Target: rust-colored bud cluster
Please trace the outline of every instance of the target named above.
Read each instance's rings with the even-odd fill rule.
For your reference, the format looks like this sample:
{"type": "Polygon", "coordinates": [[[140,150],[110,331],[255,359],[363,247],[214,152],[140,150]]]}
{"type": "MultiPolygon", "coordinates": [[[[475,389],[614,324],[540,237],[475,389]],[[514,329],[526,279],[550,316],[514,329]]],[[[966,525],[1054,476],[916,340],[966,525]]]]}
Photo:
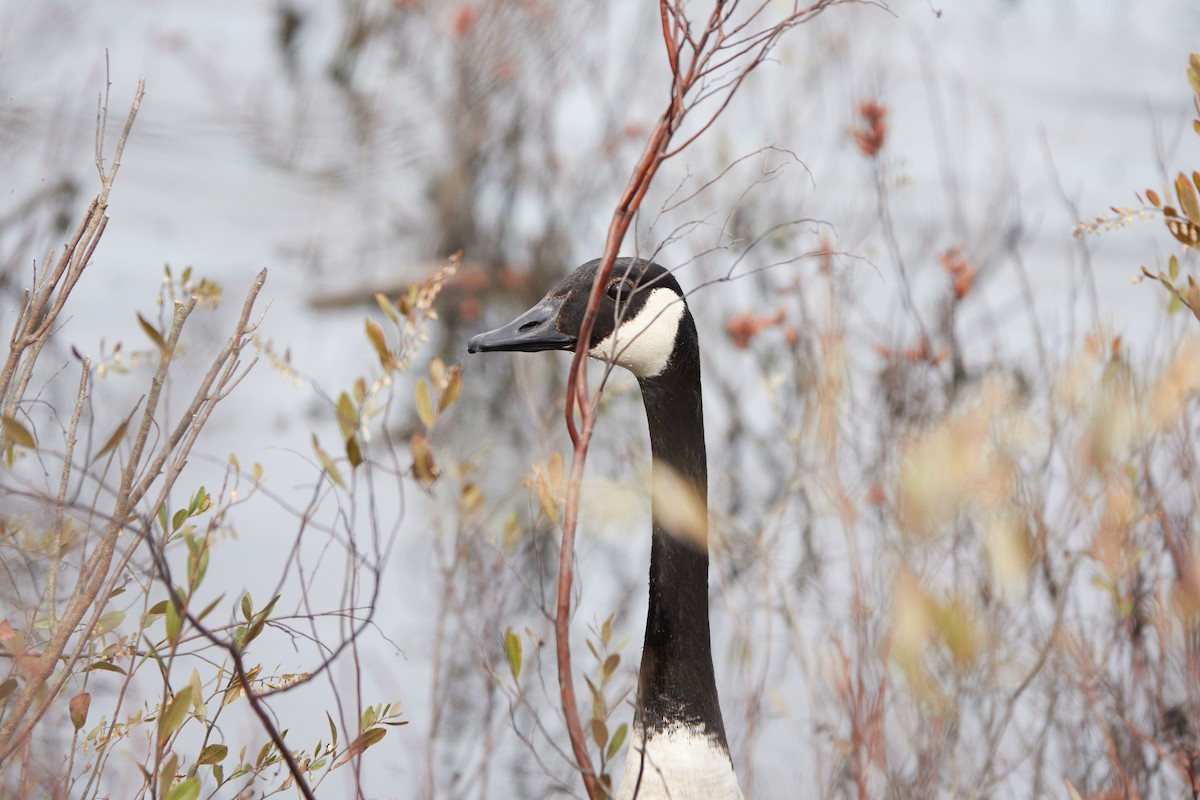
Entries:
{"type": "Polygon", "coordinates": [[[963,255],[960,247],[954,246],[941,255],[939,261],[952,280],[954,295],[956,300],[961,300],[971,291],[978,268],[966,260],[963,255]]]}
{"type": "Polygon", "coordinates": [[[852,128],[851,132],[861,152],[869,158],[875,158],[885,144],[888,128],[886,117],[888,108],[873,100],[866,100],[859,104],[858,113],[864,124],[863,128],[852,128]]]}

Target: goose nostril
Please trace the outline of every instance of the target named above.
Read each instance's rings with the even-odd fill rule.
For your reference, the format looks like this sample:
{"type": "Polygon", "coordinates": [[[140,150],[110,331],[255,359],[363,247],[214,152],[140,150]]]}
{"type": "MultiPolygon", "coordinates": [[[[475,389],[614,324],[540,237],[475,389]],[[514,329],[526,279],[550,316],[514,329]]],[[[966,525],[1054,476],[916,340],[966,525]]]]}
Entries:
{"type": "Polygon", "coordinates": [[[524,324],[518,329],[520,333],[524,333],[536,328],[542,324],[540,321],[531,321],[524,324]]]}

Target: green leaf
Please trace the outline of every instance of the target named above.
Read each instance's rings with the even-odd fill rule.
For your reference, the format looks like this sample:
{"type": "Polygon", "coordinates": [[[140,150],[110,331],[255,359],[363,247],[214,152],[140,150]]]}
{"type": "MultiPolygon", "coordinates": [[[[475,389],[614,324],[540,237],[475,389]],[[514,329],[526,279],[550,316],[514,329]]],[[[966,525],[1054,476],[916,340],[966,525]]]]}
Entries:
{"type": "Polygon", "coordinates": [[[261,620],[257,620],[250,625],[238,639],[238,643],[239,647],[244,648],[261,634],[266,624],[261,620]]]}
{"type": "Polygon", "coordinates": [[[212,744],[205,747],[202,751],[196,765],[211,765],[218,764],[224,760],[228,753],[228,746],[221,744],[212,744]]]}
{"type": "Polygon", "coordinates": [[[173,533],[178,531],[188,517],[188,513],[187,509],[181,508],[172,516],[171,529],[173,533]]]}
{"type": "Polygon", "coordinates": [[[204,487],[200,486],[189,502],[188,510],[189,516],[205,511],[212,502],[204,487]]]}
{"type": "Polygon", "coordinates": [[[2,427],[5,438],[9,441],[17,445],[30,449],[36,449],[36,443],[32,435],[25,426],[10,415],[4,414],[2,417],[2,427]]]}
{"type": "Polygon", "coordinates": [[[189,709],[192,703],[192,688],[189,684],[179,691],[160,715],[158,721],[158,745],[160,750],[170,738],[180,727],[187,717],[189,709]]]}
{"type": "Polygon", "coordinates": [[[194,593],[201,583],[206,573],[209,561],[209,552],[205,538],[194,540],[189,536],[189,554],[187,563],[189,594],[194,593]],[[192,547],[192,541],[196,541],[196,546],[192,547]]]}
{"type": "Polygon", "coordinates": [[[416,384],[415,391],[415,398],[418,417],[427,429],[433,425],[435,415],[428,382],[423,378],[419,378],[416,384]]]}
{"type": "Polygon", "coordinates": [[[336,750],[338,739],[337,729],[328,711],[326,712],[329,726],[331,738],[331,750],[336,750]]]}
{"type": "Polygon", "coordinates": [[[93,630],[92,637],[97,638],[115,629],[125,619],[125,613],[119,610],[115,610],[106,613],[101,616],[93,630]]]}
{"type": "Polygon", "coordinates": [[[224,594],[222,593],[201,611],[199,615],[196,615],[196,620],[201,621],[212,612],[223,599],[224,594]]]}
{"type": "Polygon", "coordinates": [[[281,595],[275,595],[272,600],[268,603],[266,607],[259,611],[256,615],[257,620],[264,621],[269,617],[277,603],[281,597],[281,595]]]}
{"type": "Polygon", "coordinates": [[[504,644],[508,662],[514,680],[519,679],[522,665],[522,643],[520,637],[512,631],[511,627],[506,629],[504,636],[504,644]]]}
{"type": "Polygon", "coordinates": [[[84,671],[107,671],[125,675],[127,674],[124,669],[106,660],[102,660],[91,663],[84,671]]]}
{"type": "Polygon", "coordinates": [[[611,761],[620,751],[622,745],[627,735],[628,727],[626,723],[622,723],[613,734],[606,751],[606,760],[611,761]]]}
{"type": "Polygon", "coordinates": [[[377,719],[377,712],[373,706],[364,710],[360,724],[360,729],[365,731],[373,726],[377,719]]]}
{"type": "Polygon", "coordinates": [[[179,762],[178,757],[175,753],[171,753],[160,768],[158,783],[159,787],[159,797],[166,797],[175,777],[179,762]]]}
{"type": "Polygon", "coordinates": [[[358,412],[349,396],[345,391],[339,395],[336,405],[336,413],[338,425],[344,440],[352,439],[357,433],[359,418],[358,412]]]}
{"type": "Polygon", "coordinates": [[[167,348],[166,343],[161,334],[156,328],[139,313],[137,317],[139,324],[143,331],[157,348],[161,354],[166,355],[167,348]]]}
{"type": "Polygon", "coordinates": [[[194,776],[180,782],[173,787],[168,794],[166,800],[196,800],[199,795],[201,787],[200,782],[198,777],[194,776]]]}
{"type": "Polygon", "coordinates": [[[174,602],[169,601],[165,610],[165,625],[167,638],[172,647],[177,646],[182,628],[182,616],[176,608],[174,602]]]}
{"type": "Polygon", "coordinates": [[[1171,255],[1169,259],[1169,276],[1172,281],[1177,280],[1179,272],[1179,263],[1177,258],[1175,255],[1171,255]]]}
{"type": "Polygon", "coordinates": [[[244,618],[247,622],[251,621],[253,617],[252,602],[250,594],[246,591],[241,600],[241,611],[244,618]]]}

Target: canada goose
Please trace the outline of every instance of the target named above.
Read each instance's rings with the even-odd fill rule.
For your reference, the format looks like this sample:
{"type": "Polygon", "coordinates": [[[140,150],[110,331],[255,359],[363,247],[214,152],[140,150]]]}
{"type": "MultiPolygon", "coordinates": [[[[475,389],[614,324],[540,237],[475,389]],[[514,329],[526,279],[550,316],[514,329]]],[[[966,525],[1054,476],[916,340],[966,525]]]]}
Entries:
{"type": "MultiPolygon", "coordinates": [[[[711,652],[708,601],[708,553],[706,524],[700,531],[669,530],[663,520],[677,517],[654,508],[649,583],[649,604],[633,732],[617,800],[673,798],[677,800],[742,799],[733,769],[719,705],[711,652]]],[[[588,345],[588,355],[627,368],[638,378],[647,416],[655,471],[668,467],[693,485],[701,508],[707,508],[707,473],[697,331],[679,284],[669,270],[648,261],[623,258],[615,262],[588,345]]],[[[574,350],[599,260],[583,264],[553,288],[537,305],[504,327],[471,338],[468,352],[574,350]]]]}

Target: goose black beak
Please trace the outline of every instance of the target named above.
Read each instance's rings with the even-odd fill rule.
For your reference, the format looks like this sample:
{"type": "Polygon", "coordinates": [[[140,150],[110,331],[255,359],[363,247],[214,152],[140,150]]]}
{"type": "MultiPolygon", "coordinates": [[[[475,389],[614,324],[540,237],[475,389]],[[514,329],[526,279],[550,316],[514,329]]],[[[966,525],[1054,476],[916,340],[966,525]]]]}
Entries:
{"type": "Polygon", "coordinates": [[[468,343],[468,353],[494,351],[510,351],[533,352],[548,350],[572,350],[577,337],[557,331],[556,320],[566,297],[546,297],[535,306],[507,325],[491,331],[473,336],[468,343]]]}

